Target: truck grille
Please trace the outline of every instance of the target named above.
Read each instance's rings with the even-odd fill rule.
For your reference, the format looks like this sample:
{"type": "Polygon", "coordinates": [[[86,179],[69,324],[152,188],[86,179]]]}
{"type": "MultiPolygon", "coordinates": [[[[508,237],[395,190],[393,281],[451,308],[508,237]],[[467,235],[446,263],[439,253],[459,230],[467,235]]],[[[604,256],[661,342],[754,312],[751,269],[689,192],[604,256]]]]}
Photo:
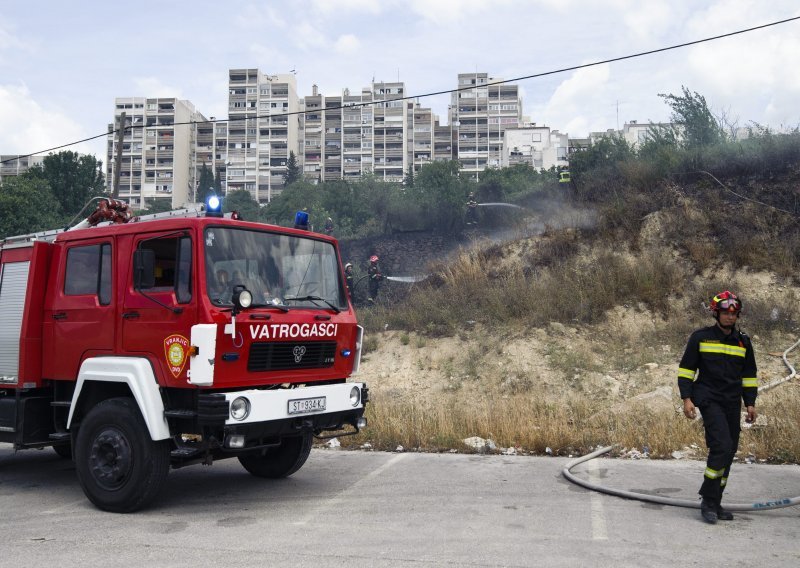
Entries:
{"type": "Polygon", "coordinates": [[[333,367],[336,351],[336,342],[309,342],[305,343],[287,342],[260,342],[251,344],[249,353],[247,369],[251,372],[281,370],[320,368],[333,367]]]}

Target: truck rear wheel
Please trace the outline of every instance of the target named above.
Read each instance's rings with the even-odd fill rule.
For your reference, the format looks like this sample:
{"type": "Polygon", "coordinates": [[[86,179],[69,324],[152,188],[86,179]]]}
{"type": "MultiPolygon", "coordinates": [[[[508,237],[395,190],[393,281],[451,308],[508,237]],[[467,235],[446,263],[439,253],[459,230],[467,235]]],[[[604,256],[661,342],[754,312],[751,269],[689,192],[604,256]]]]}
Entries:
{"type": "Polygon", "coordinates": [[[308,433],[296,437],[284,438],[280,446],[265,449],[254,453],[241,456],[238,459],[245,469],[254,476],[275,479],[289,476],[301,468],[309,456],[312,445],[312,434],[308,433]]]}
{"type": "Polygon", "coordinates": [[[154,499],[165,483],[169,470],[170,440],[153,441],[135,402],[129,398],[113,398],[97,404],[80,424],[75,446],[76,468],[80,484],[89,500],[100,509],[113,512],[126,513],[135,511],[145,506],[154,499]]]}

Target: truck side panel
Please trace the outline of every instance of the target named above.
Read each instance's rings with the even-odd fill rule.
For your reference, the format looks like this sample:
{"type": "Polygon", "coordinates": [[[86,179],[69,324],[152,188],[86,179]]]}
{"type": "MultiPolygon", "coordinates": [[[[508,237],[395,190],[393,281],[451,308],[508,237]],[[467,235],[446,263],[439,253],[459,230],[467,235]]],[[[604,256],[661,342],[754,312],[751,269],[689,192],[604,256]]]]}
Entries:
{"type": "Polygon", "coordinates": [[[42,306],[49,262],[51,245],[43,242],[35,242],[21,247],[5,248],[2,252],[2,263],[0,267],[0,356],[0,384],[14,385],[19,387],[32,388],[40,386],[41,378],[42,326],[42,306]]]}

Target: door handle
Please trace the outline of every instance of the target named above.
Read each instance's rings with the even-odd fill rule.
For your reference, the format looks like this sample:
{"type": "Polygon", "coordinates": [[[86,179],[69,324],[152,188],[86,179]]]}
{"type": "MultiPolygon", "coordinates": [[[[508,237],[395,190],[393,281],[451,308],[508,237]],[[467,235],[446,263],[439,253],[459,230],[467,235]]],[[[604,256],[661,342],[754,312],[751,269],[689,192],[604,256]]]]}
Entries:
{"type": "Polygon", "coordinates": [[[67,314],[64,312],[58,312],[52,314],[52,319],[57,320],[63,320],[67,319],[67,314]]]}
{"type": "Polygon", "coordinates": [[[125,319],[134,319],[140,317],[140,314],[137,312],[124,312],[121,316],[125,319]]]}

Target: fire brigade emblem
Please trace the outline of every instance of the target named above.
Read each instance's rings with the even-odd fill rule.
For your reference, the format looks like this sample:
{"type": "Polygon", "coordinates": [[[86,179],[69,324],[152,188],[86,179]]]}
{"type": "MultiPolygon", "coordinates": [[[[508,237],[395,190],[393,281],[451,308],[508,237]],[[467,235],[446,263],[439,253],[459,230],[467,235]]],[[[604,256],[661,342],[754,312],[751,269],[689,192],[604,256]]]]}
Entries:
{"type": "Polygon", "coordinates": [[[174,334],[169,336],[164,340],[165,356],[167,364],[172,374],[176,378],[182,373],[187,359],[187,354],[189,347],[189,341],[185,336],[174,334]]]}
{"type": "Polygon", "coordinates": [[[295,361],[298,365],[301,361],[303,356],[306,352],[306,347],[301,345],[300,345],[293,347],[293,353],[295,361]]]}

